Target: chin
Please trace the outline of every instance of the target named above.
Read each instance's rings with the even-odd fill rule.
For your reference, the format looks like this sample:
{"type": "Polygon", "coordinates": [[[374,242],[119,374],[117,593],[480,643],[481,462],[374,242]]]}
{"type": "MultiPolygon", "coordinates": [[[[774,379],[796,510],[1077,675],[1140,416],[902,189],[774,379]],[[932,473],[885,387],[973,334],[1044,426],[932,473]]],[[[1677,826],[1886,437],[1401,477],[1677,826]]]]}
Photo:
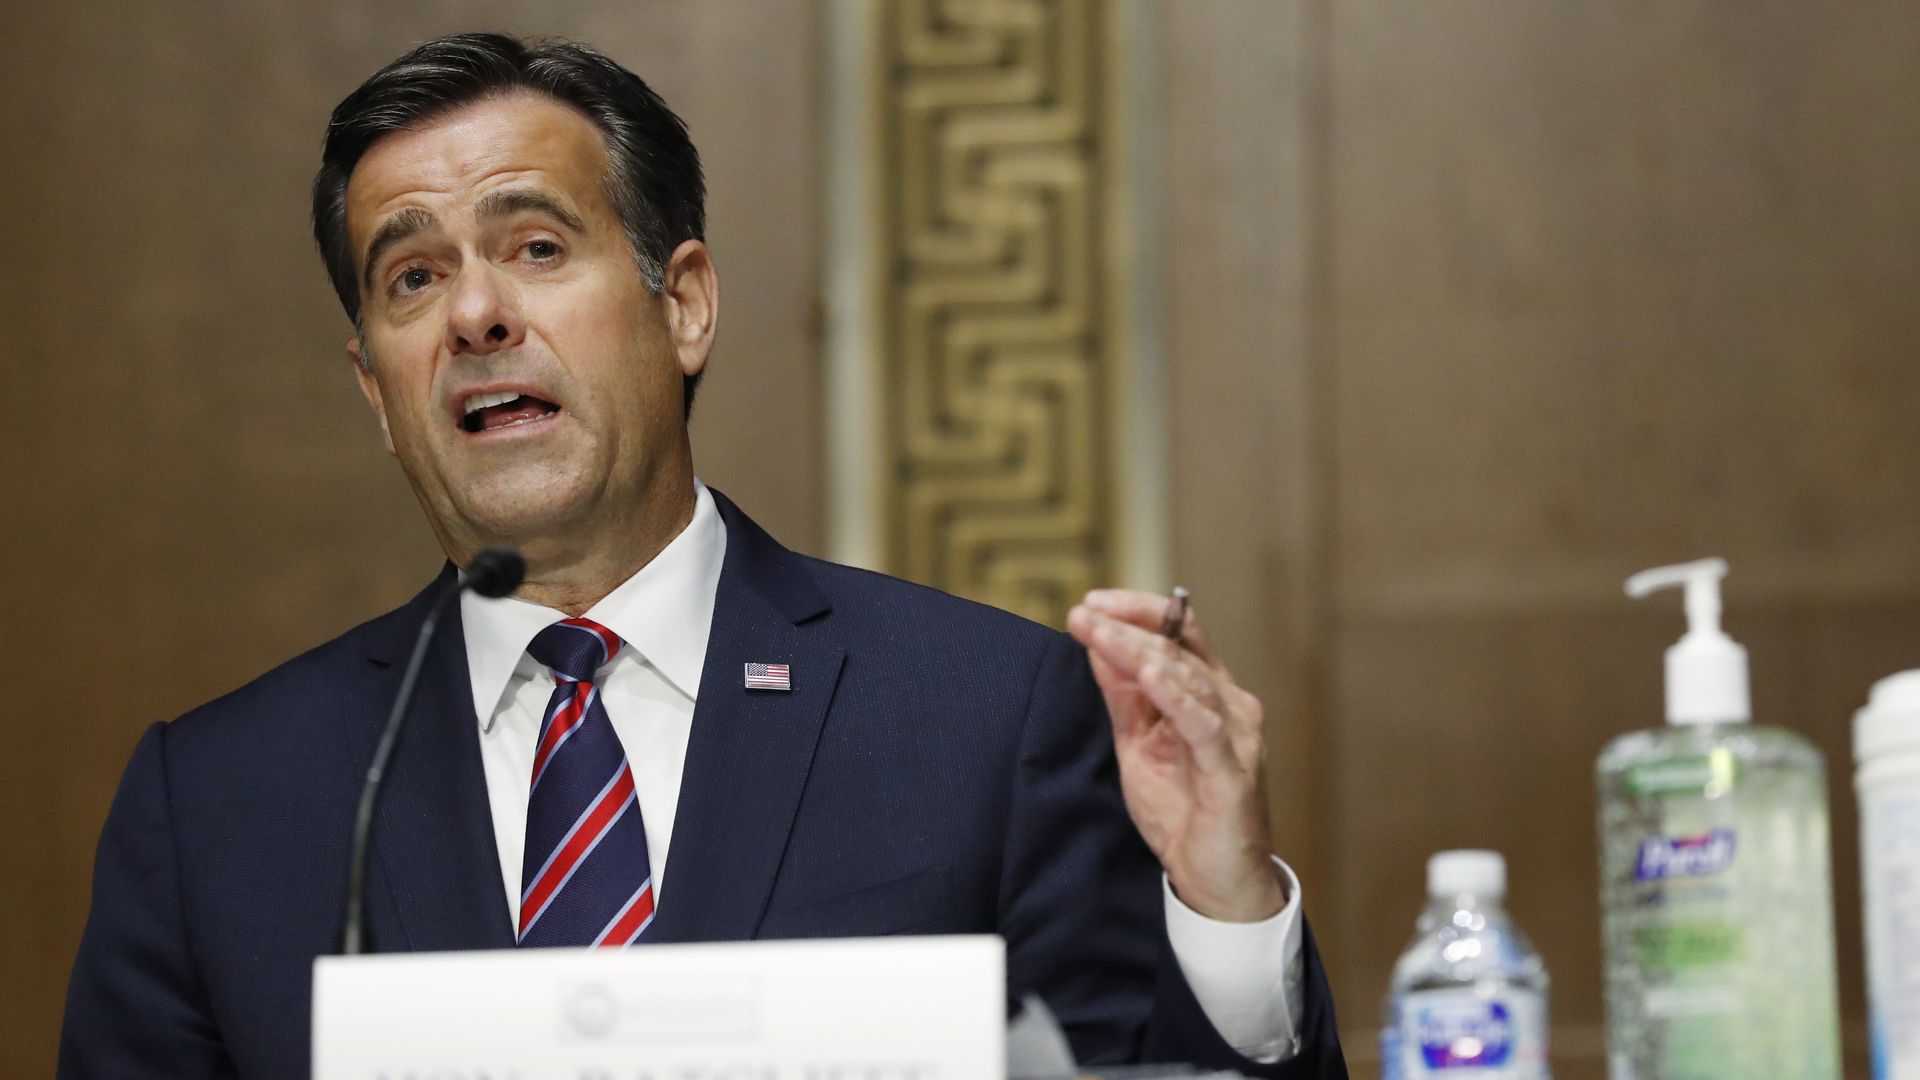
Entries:
{"type": "Polygon", "coordinates": [[[588,501],[578,485],[562,483],[517,484],[507,488],[491,490],[468,500],[460,513],[476,536],[489,538],[486,542],[527,547],[564,530],[583,515],[588,501]]]}

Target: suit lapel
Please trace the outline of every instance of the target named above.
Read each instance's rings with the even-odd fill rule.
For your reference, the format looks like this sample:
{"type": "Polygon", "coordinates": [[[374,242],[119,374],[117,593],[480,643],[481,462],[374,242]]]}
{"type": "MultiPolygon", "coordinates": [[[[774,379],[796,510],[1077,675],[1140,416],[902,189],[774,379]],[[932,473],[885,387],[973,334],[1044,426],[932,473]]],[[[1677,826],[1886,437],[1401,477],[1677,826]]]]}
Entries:
{"type": "MultiPolygon", "coordinates": [[[[457,604],[442,620],[423,666],[410,712],[386,774],[373,829],[369,905],[374,951],[432,951],[511,947],[514,943],[494,837],[457,604]]],[[[430,587],[392,618],[390,632],[368,654],[376,675],[347,696],[345,724],[358,776],[364,774],[390,710],[405,665],[432,600],[454,580],[450,565],[430,587]]]]}
{"type": "Polygon", "coordinates": [[[747,939],[754,936],[772,890],[845,654],[819,617],[829,606],[802,559],[783,549],[716,491],[713,495],[728,529],[727,547],[691,733],[658,914],[645,940],[659,942],[747,939]],[[744,686],[745,663],[788,663],[791,671],[791,691],[747,691],[744,686]]]}

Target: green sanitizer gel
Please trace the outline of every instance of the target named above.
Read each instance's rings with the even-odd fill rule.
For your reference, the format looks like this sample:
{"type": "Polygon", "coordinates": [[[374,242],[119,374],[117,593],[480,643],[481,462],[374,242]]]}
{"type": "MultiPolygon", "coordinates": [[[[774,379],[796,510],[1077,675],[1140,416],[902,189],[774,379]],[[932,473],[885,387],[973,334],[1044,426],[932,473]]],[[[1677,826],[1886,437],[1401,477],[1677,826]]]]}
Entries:
{"type": "Polygon", "coordinates": [[[1728,564],[1715,559],[1648,571],[1627,581],[1627,593],[1637,598],[1669,587],[1684,587],[1689,630],[1666,654],[1667,727],[1621,735],[1607,746],[1597,764],[1610,1080],[1821,1080],[1840,1077],[1828,817],[1823,759],[1806,739],[1783,729],[1751,725],[1746,650],[1722,631],[1720,586],[1728,564]]]}

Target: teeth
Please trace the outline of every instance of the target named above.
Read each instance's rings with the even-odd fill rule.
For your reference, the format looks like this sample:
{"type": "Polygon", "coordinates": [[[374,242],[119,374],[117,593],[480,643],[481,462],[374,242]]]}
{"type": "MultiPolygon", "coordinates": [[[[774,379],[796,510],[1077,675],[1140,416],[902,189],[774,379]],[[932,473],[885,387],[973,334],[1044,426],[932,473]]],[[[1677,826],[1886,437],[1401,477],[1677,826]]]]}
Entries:
{"type": "Polygon", "coordinates": [[[490,394],[478,394],[470,395],[466,400],[464,408],[464,414],[471,414],[479,410],[497,405],[504,404],[523,395],[516,392],[499,392],[490,394]]]}

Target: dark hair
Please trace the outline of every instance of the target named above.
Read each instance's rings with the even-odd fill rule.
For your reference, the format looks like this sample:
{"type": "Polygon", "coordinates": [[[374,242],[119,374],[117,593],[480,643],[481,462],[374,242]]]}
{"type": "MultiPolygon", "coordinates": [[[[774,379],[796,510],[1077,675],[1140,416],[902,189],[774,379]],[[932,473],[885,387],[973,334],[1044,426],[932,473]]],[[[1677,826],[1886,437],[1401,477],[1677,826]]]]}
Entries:
{"type": "MultiPolygon", "coordinates": [[[[579,109],[603,133],[610,162],[606,188],[648,289],[660,291],[665,267],[675,248],[688,239],[704,239],[704,181],[698,155],[682,120],[639,77],[590,47],[563,41],[526,42],[500,34],[472,33],[446,36],[422,44],[376,72],[337,105],[331,116],[313,191],[313,231],[338,297],[357,327],[361,316],[358,274],[346,229],[346,193],[351,173],[368,148],[385,135],[415,127],[455,108],[520,89],[538,92],[579,109]]],[[[686,377],[683,397],[689,413],[699,375],[686,377]]]]}

